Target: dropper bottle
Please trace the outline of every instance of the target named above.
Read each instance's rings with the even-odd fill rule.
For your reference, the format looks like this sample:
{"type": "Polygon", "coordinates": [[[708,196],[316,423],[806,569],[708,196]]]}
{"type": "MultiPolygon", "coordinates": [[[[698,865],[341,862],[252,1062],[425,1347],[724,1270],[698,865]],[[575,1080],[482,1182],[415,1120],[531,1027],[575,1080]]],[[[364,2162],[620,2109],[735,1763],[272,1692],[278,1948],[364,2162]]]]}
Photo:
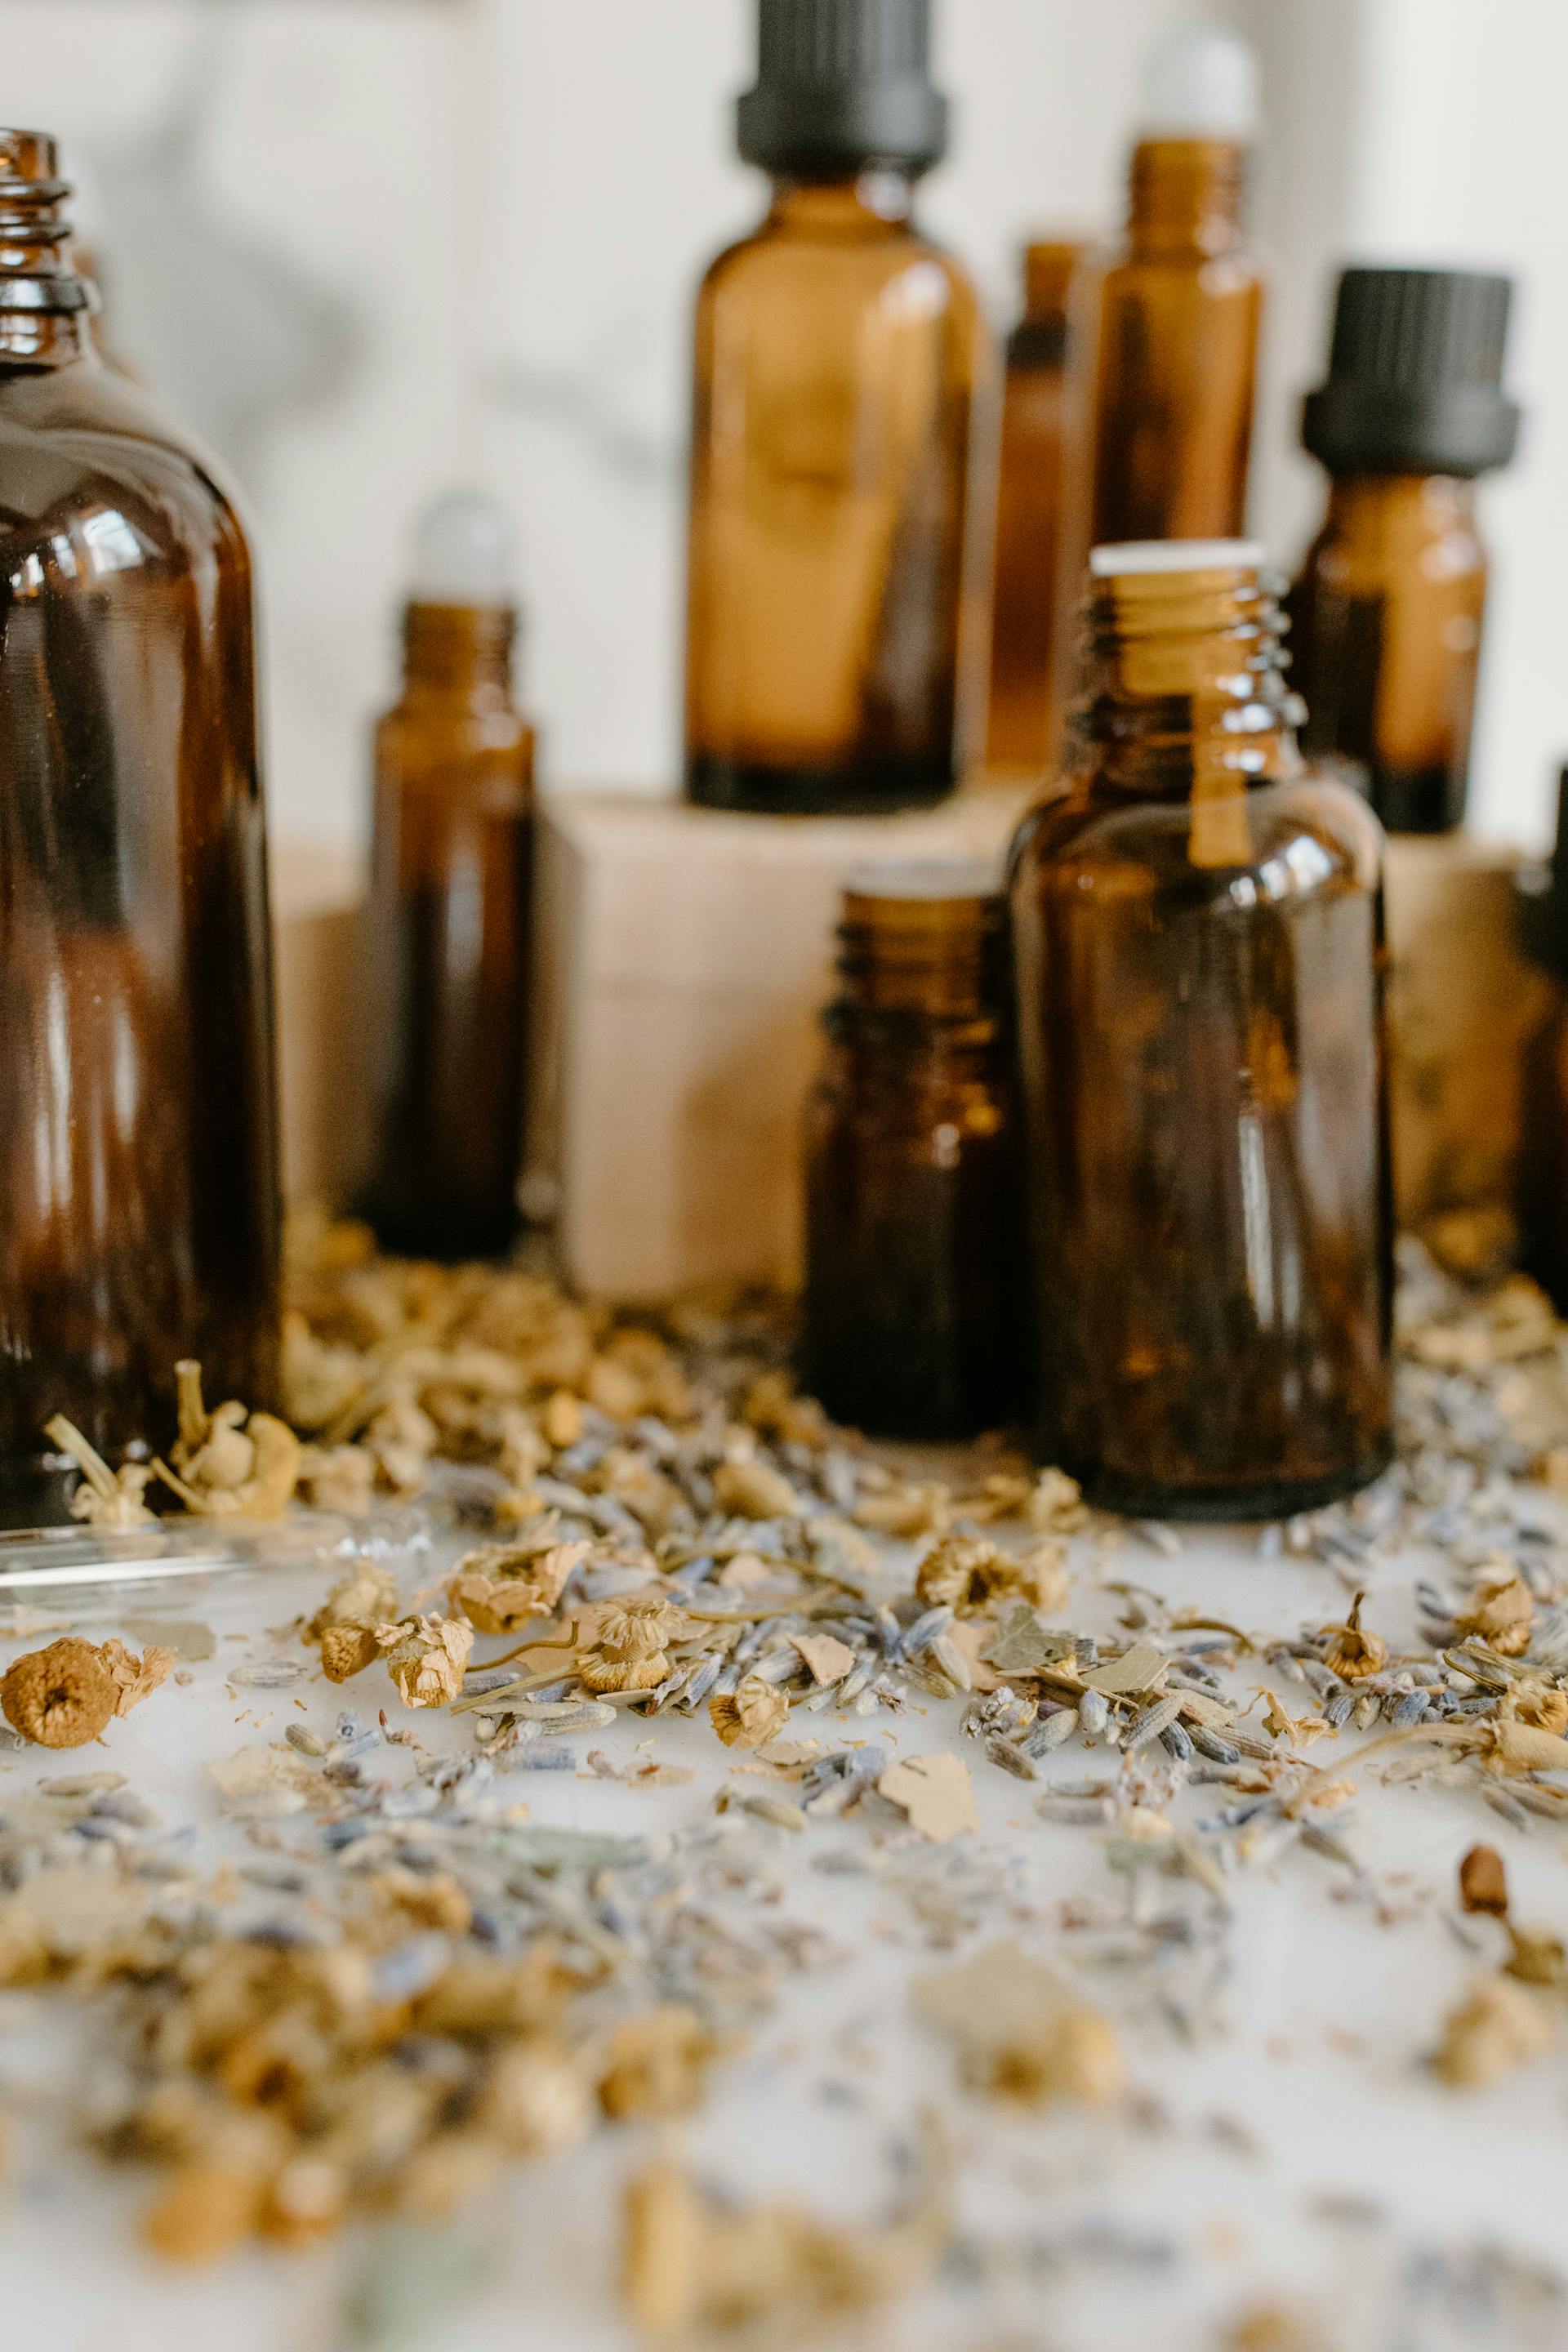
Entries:
{"type": "Polygon", "coordinates": [[[1092,438],[1091,514],[1079,549],[1112,542],[1237,537],[1245,525],[1258,347],[1264,297],[1262,271],[1246,244],[1242,202],[1249,152],[1259,125],[1257,58],[1246,43],[1221,26],[1200,23],[1181,27],[1155,48],[1146,66],[1140,135],[1131,157],[1126,243],[1102,279],[1091,352],[1092,391],[1085,408],[1092,438]]]}
{"type": "Polygon", "coordinates": [[[487,495],[463,491],[438,498],[421,516],[414,540],[413,583],[404,613],[404,691],[376,728],[372,876],[368,918],[375,1045],[376,1162],[363,1207],[384,1246],[445,1261],[500,1254],[516,1235],[522,1140],[531,871],[533,730],[512,704],[511,665],[518,619],[512,534],[505,512],[487,495]]]}

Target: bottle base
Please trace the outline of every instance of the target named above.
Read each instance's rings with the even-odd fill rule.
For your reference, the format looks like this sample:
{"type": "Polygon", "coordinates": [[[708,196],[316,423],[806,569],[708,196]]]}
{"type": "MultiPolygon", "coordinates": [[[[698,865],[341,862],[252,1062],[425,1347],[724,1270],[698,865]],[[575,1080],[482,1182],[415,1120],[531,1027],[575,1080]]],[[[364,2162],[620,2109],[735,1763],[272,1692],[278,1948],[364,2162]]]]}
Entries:
{"type": "Polygon", "coordinates": [[[1319,1509],[1359,1493],[1384,1472],[1393,1459],[1392,1442],[1342,1470],[1310,1479],[1264,1481],[1224,1487],[1176,1486],[1089,1472],[1079,1473],[1086,1501],[1096,1508],[1128,1517],[1221,1524],[1278,1521],[1319,1509]]]}
{"type": "Polygon", "coordinates": [[[508,1257],[521,1232],[521,1219],[514,1209],[503,1216],[401,1213],[373,1202],[363,1206],[360,1213],[372,1229],[380,1248],[391,1255],[449,1265],[508,1257]]]}
{"type": "Polygon", "coordinates": [[[864,761],[817,766],[736,761],[710,754],[689,756],[686,770],[686,797],[694,803],[716,810],[754,814],[834,815],[876,815],[927,808],[939,804],[955,790],[958,779],[952,759],[864,761]]]}

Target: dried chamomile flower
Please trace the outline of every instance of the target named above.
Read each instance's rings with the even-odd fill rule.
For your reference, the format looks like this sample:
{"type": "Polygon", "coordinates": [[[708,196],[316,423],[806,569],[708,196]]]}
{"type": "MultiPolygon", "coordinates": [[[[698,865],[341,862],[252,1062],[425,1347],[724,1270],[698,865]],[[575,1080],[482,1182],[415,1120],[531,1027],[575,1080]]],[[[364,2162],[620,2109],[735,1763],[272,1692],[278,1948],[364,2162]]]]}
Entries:
{"type": "Polygon", "coordinates": [[[1362,1612],[1365,1593],[1358,1591],[1343,1622],[1325,1629],[1327,1640],[1322,1661],[1331,1672],[1351,1682],[1379,1674],[1387,1661],[1387,1648],[1382,1638],[1362,1627],[1362,1612]]]}
{"type": "Polygon", "coordinates": [[[448,1604],[454,1613],[462,1612],[479,1633],[508,1634],[535,1618],[552,1613],[572,1573],[589,1555],[592,1546],[584,1540],[553,1541],[554,1514],[542,1524],[543,1542],[532,1534],[521,1535],[514,1542],[484,1546],[460,1558],[448,1587],[448,1604]]]}
{"type": "Polygon", "coordinates": [[[1533,1596],[1511,1560],[1500,1559],[1486,1562],[1480,1570],[1468,1609],[1456,1614],[1455,1624],[1462,1636],[1480,1640],[1501,1657],[1520,1656],[1530,1644],[1534,1611],[1533,1596]]]}
{"type": "Polygon", "coordinates": [[[620,2022],[612,2036],[605,2070],[599,2084],[599,2099],[605,2114],[623,2120],[665,2119],[692,2112],[700,2102],[707,2073],[721,2047],[695,2011],[682,2005],[670,2004],[620,2022]]]}
{"type": "Polygon", "coordinates": [[[110,1638],[101,1644],[100,1654],[116,1688],[115,1715],[123,1717],[161,1685],[179,1663],[175,1650],[150,1644],[139,1659],[119,1639],[110,1638]]]}
{"type": "Polygon", "coordinates": [[[98,1738],[116,1713],[120,1687],[99,1648],[78,1638],[67,1637],[15,1661],[0,1683],[0,1706],[15,1730],[36,1744],[57,1748],[81,1746],[98,1738]]]}
{"type": "Polygon", "coordinates": [[[1118,2097],[1125,2083],[1121,2053],[1111,2029],[1099,2012],[1076,1999],[1052,1973],[1011,1941],[994,1945],[965,1965],[927,1979],[917,1988],[916,2000],[924,2015],[953,2042],[965,2082],[990,2096],[1026,2105],[1043,2105],[1063,2097],[1095,2105],[1118,2097]]]}
{"type": "Polygon", "coordinates": [[[733,1517],[760,1520],[801,1516],[801,1503],[784,1475],[751,1452],[738,1451],[718,1465],[713,1475],[714,1498],[720,1509],[733,1517]]]}
{"type": "Polygon", "coordinates": [[[910,1540],[943,1534],[952,1517],[953,1502],[951,1490],[941,1482],[892,1483],[862,1489],[855,1507],[854,1517],[861,1525],[899,1539],[910,1540]]]}
{"type": "Polygon", "coordinates": [[[981,1570],[977,1580],[985,1601],[1020,1598],[1036,1609],[1051,1613],[1065,1607],[1069,1594],[1067,1546],[1060,1537],[1047,1537],[1019,1556],[1005,1553],[981,1570]]]}
{"type": "Polygon", "coordinates": [[[1484,2088],[1500,2080],[1545,2052],[1556,2037],[1556,2021],[1541,1995],[1503,1974],[1484,1979],[1447,2018],[1434,2066],[1440,2078],[1453,2088],[1484,2088]]]}
{"type": "Polygon", "coordinates": [[[291,1309],[283,1318],[281,1367],[284,1402],[288,1419],[296,1428],[312,1433],[324,1429],[346,1412],[364,1388],[366,1373],[359,1350],[329,1344],[315,1336],[303,1314],[291,1309]]]}
{"type": "Polygon", "coordinates": [[[937,1543],[919,1562],[915,1581],[916,1594],[928,1607],[948,1605],[959,1610],[984,1605],[993,1588],[993,1579],[1005,1574],[1009,1563],[999,1547],[986,1538],[950,1535],[937,1543]]]}
{"type": "Polygon", "coordinates": [[[689,1624],[680,1609],[659,1591],[634,1594],[605,1603],[600,1611],[594,1643],[579,1654],[576,1669],[586,1688],[595,1694],[654,1689],[670,1674],[668,1645],[685,1637],[689,1624]]]}
{"type": "Polygon", "coordinates": [[[582,2061],[563,2045],[547,2040],[521,2042],[502,2053],[492,2069],[479,2121],[482,2129],[492,2134],[514,2155],[534,2158],[574,2144],[587,2135],[593,2117],[592,2095],[582,2061]]]}
{"type": "Polygon", "coordinates": [[[372,1627],[395,1618],[398,1601],[396,1577],[387,1565],[369,1559],[363,1559],[331,1589],[327,1597],[309,1623],[309,1634],[319,1639],[330,1626],[372,1627]]]}
{"type": "Polygon", "coordinates": [[[376,1413],[365,1433],[364,1442],[375,1458],[382,1477],[395,1492],[406,1495],[416,1494],[424,1484],[430,1457],[436,1452],[440,1433],[435,1423],[412,1395],[401,1394],[393,1398],[376,1413]]]}
{"type": "Polygon", "coordinates": [[[1568,1733],[1568,1692],[1543,1675],[1522,1675],[1500,1696],[1498,1711],[1500,1717],[1539,1728],[1557,1737],[1568,1733]]]}
{"type": "Polygon", "coordinates": [[[729,1694],[715,1693],[709,1701],[710,1718],[716,1735],[726,1747],[761,1748],[786,1727],[790,1711],[788,1699],[782,1691],[757,1675],[748,1675],[729,1694]]]}
{"type": "Polygon", "coordinates": [[[775,1371],[761,1374],[749,1388],[742,1411],[744,1422],[764,1438],[819,1449],[828,1439],[831,1426],[818,1401],[796,1392],[783,1374],[775,1371]]]}
{"type": "Polygon", "coordinates": [[[447,1705],[461,1695],[464,1671],[474,1639],[473,1628],[465,1622],[426,1614],[376,1627],[374,1637],[384,1654],[389,1673],[405,1704],[412,1708],[447,1705]]]}
{"type": "Polygon", "coordinates": [[[1025,1514],[1032,1529],[1037,1533],[1070,1534],[1088,1525],[1089,1514],[1078,1482],[1058,1468],[1049,1466],[1038,1473],[1025,1514]]]}
{"type": "Polygon", "coordinates": [[[74,1423],[62,1414],[57,1414],[45,1426],[45,1433],[60,1451],[71,1456],[82,1474],[82,1481],[70,1498],[69,1509],[74,1519],[100,1528],[121,1529],[153,1523],[154,1515],[144,1501],[145,1489],[155,1475],[151,1465],[126,1464],[115,1474],[74,1423]]]}
{"type": "Polygon", "coordinates": [[[323,1628],[320,1639],[322,1669],[327,1680],[338,1685],[362,1672],[384,1654],[374,1627],[369,1624],[331,1624],[323,1628]]]}
{"type": "Polygon", "coordinates": [[[175,1365],[180,1436],[172,1454],[174,1467],[155,1463],[158,1475],[194,1513],[268,1519],[281,1515],[295,1490],[301,1453],[300,1441],[285,1423],[266,1412],[248,1413],[243,1405],[230,1401],[209,1413],[203,1403],[200,1365],[189,1359],[175,1365]]]}
{"type": "Polygon", "coordinates": [[[689,1508],[679,1486],[644,1454],[631,1448],[613,1448],[604,1455],[592,1476],[592,1486],[623,1505],[637,1518],[651,1538],[656,1539],[668,1532],[677,1520],[689,1517],[689,1508]]]}
{"type": "Polygon", "coordinates": [[[363,1446],[348,1444],[327,1447],[306,1445],[300,1454],[298,1491],[304,1501],[314,1509],[352,1517],[363,1516],[373,1506],[377,1471],[376,1458],[363,1446]]]}

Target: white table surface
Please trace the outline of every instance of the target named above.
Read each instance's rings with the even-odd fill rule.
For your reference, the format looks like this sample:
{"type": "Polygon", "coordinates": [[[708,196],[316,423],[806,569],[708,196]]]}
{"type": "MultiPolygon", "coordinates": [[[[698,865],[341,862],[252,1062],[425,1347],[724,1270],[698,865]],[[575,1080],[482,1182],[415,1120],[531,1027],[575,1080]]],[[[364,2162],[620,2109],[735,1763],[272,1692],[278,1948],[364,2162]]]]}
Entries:
{"type": "MultiPolygon", "coordinates": [[[[680,2140],[700,2172],[740,2195],[789,2193],[836,2215],[882,2210],[892,2190],[889,2149],[927,2104],[943,2117],[956,2160],[963,2239],[990,2255],[950,2269],[855,2341],[994,2352],[1215,2347],[1241,2310],[1271,2298],[1329,2315],[1323,2344],[1377,2352],[1568,2341],[1564,2309],[1546,2300],[1529,2332],[1465,2296],[1479,2249],[1554,2268],[1568,2258],[1568,2042],[1503,2085],[1466,2095],[1442,2087],[1426,2064],[1446,2013],[1501,1948],[1492,1922],[1458,1919],[1455,1868],[1478,1839],[1504,1853],[1519,1918],[1568,1933],[1565,1836],[1546,1821],[1517,1833],[1469,1787],[1382,1787],[1379,1764],[1332,1824],[1365,1863],[1364,1882],[1300,1845],[1226,1878],[1234,1925],[1217,1984],[1210,1956],[1172,1947],[1161,1966],[1086,1965],[1095,1932],[1064,1925],[1064,1905],[1082,1897],[1113,1923],[1128,1918],[1132,1884],[1106,1867],[1102,1832],[1042,1822],[1032,1788],[999,1771],[959,1729],[960,1704],[929,1700],[902,1717],[796,1718],[791,1729],[966,1756],[983,1823],[965,1857],[980,1880],[1012,1890],[970,1945],[937,1949],[900,1885],[910,1872],[954,1865],[887,1812],[814,1824],[799,1836],[731,1812],[727,1832],[777,1874],[777,1905],[831,1940],[834,1963],[794,1979],[680,2140]],[[958,2091],[951,2052],[910,2013],[910,1983],[1005,1932],[1016,1935],[1101,2005],[1121,2033],[1135,2096],[1112,2111],[1014,2116],[958,2091]]],[[[366,2255],[357,2234],[300,2254],[253,2252],[210,2273],[173,2273],[138,2249],[133,2224],[153,2184],[49,2143],[49,2086],[90,2047],[68,2001],[0,1992],[0,2096],[19,2118],[23,2155],[0,2199],[0,2347],[62,2352],[300,2352],[342,2344],[342,2300],[366,2255]]],[[[104,1750],[0,1756],[0,1811],[30,1784],[70,1769],[110,1765],[159,1806],[172,1832],[193,1823],[199,1856],[246,1858],[248,1832],[223,1818],[204,1763],[302,1721],[327,1731],[346,1704],[372,1720],[388,1688],[378,1671],[340,1690],[317,1679],[280,1692],[230,1685],[225,1671],[247,1659],[303,1654],[279,1629],[321,1597],[321,1576],[272,1571],[133,1603],[217,1628],[219,1654],[113,1726],[104,1750]]],[[[617,2126],[549,2163],[520,2169],[461,2226],[489,2278],[413,2342],[450,2352],[511,2345],[621,2352],[634,2341],[616,2299],[619,2183],[663,2141],[652,2129],[617,2126]]],[[[1259,1557],[1254,1535],[1204,1531],[1172,1559],[1129,1531],[1112,1553],[1075,1536],[1072,1625],[1107,1634],[1116,1624],[1110,1574],[1274,1636],[1343,1615],[1345,1583],[1324,1563],[1259,1557]]],[[[596,1742],[620,1758],[651,1736],[659,1759],[692,1768],[689,1785],[643,1790],[579,1773],[520,1773],[507,1784],[538,1822],[637,1832],[701,1824],[739,1763],[699,1720],[619,1721],[596,1742]]],[[[1414,1633],[1413,1577],[1433,1562],[1405,1555],[1376,1569],[1367,1618],[1394,1642],[1414,1633]]],[[[1041,1764],[1041,1787],[1114,1775],[1116,1756],[1072,1744],[1041,1764]]],[[[1145,1912],[1196,1914],[1205,1899],[1192,1883],[1151,1874],[1138,1882],[1145,1912]]],[[[1270,1684],[1300,1715],[1309,1698],[1257,1659],[1244,1662],[1231,1686],[1270,1684]]],[[[428,1712],[412,1721],[432,1746],[467,1747],[467,1724],[428,1712]]],[[[1187,1788],[1172,1817],[1192,1822],[1231,1801],[1234,1790],[1187,1788]]],[[[1352,1755],[1354,1738],[1314,1747],[1312,1762],[1352,1755]]],[[[247,1889],[235,1915],[259,1913],[267,1898],[247,1889]]]]}

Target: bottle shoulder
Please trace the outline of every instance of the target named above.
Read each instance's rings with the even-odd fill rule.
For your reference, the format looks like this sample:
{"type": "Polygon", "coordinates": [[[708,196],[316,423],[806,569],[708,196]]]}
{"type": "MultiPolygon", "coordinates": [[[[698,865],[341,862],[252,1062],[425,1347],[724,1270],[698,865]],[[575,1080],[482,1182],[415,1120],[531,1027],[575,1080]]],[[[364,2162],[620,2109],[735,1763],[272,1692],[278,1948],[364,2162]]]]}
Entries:
{"type": "Polygon", "coordinates": [[[868,300],[879,299],[890,289],[906,286],[913,272],[923,299],[921,309],[946,310],[965,320],[980,318],[977,291],[961,262],[944,247],[909,222],[880,224],[868,235],[814,234],[792,226],[777,226],[766,222],[717,253],[699,283],[699,313],[739,307],[823,285],[853,291],[868,300]]]}
{"type": "Polygon", "coordinates": [[[1375,891],[1381,881],[1385,836],[1367,801],[1352,788],[1314,769],[1300,773],[1251,788],[1243,798],[1248,856],[1219,864],[1194,858],[1194,805],[1191,801],[1131,800],[1074,785],[1028,814],[1015,842],[1010,868],[1015,890],[1066,887],[1092,894],[1190,885],[1206,877],[1217,896],[1233,906],[1279,903],[1346,887],[1375,891]]]}
{"type": "Polygon", "coordinates": [[[52,539],[83,539],[90,572],[131,570],[139,563],[216,551],[247,563],[248,552],[234,495],[215,462],[165,417],[138,386],[92,358],[55,368],[0,367],[0,536],[28,541],[46,524],[52,539]]]}

